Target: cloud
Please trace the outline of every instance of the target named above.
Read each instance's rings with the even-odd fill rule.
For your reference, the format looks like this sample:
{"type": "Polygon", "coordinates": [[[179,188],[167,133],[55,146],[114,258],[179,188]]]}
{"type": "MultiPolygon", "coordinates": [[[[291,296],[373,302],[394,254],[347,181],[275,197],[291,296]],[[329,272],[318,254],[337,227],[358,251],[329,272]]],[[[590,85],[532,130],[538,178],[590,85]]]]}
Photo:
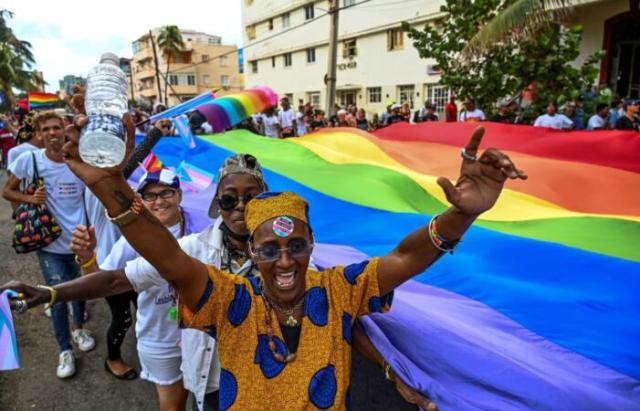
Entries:
{"type": "Polygon", "coordinates": [[[236,0],[193,0],[185,2],[113,0],[81,3],[69,0],[46,1],[4,0],[2,7],[14,12],[14,17],[9,23],[18,37],[32,43],[37,69],[43,71],[48,91],[58,90],[58,81],[67,74],[86,75],[91,66],[97,63],[102,52],[111,51],[125,58],[132,55],[132,42],[153,28],[173,24],[183,29],[190,29],[221,36],[224,44],[241,44],[242,36],[240,2],[236,0]]]}

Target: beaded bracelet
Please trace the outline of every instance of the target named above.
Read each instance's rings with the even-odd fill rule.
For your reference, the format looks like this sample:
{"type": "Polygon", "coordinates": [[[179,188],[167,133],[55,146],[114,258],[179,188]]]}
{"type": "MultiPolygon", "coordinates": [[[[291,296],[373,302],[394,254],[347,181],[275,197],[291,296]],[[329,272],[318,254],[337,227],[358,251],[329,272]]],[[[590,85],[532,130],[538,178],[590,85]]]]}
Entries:
{"type": "Polygon", "coordinates": [[[442,214],[438,214],[433,216],[429,223],[428,228],[428,234],[431,241],[434,246],[439,250],[443,252],[453,254],[453,251],[460,241],[461,240],[449,240],[445,238],[437,231],[436,220],[442,214]]]}

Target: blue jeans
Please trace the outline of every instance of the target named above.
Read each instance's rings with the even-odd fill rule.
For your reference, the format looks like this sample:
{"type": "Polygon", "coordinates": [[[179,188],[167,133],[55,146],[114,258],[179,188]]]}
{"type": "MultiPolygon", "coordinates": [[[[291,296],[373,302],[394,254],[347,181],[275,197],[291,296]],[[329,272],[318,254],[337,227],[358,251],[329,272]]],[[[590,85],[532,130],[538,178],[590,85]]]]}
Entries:
{"type": "MultiPolygon", "coordinates": [[[[38,249],[37,254],[43,275],[47,285],[52,286],[72,280],[80,276],[80,270],[74,258],[74,254],[57,254],[48,252],[38,249]]],[[[71,342],[71,335],[69,327],[68,310],[67,303],[56,303],[51,308],[51,315],[55,336],[61,351],[72,349],[71,342]]],[[[72,301],[74,324],[79,327],[84,323],[85,305],[85,301],[72,301]]]]}

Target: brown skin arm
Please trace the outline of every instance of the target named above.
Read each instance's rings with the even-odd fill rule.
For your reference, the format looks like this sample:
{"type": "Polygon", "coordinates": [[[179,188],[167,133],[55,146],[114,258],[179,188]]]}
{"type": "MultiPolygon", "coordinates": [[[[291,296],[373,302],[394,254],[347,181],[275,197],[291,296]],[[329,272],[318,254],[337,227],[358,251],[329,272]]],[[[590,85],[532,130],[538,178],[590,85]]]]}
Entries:
{"type": "Polygon", "coordinates": [[[46,198],[46,192],[43,188],[39,189],[40,193],[37,190],[35,195],[29,195],[21,192],[20,187],[21,180],[10,174],[3,189],[2,195],[4,199],[9,201],[13,204],[27,203],[42,204],[46,198]]]}
{"type": "MultiPolygon", "coordinates": [[[[352,327],[353,348],[366,358],[372,362],[382,367],[386,361],[357,324],[352,327]]],[[[406,384],[390,369],[391,378],[394,382],[399,393],[404,400],[411,404],[416,405],[425,410],[430,411],[437,411],[437,405],[425,397],[419,392],[413,389],[406,384]]]]}
{"type": "MultiPolygon", "coordinates": [[[[122,234],[136,251],[157,269],[160,274],[178,291],[182,302],[193,310],[203,293],[208,279],[208,270],[204,264],[184,253],[177,241],[164,226],[143,207],[140,215],[131,222],[120,228],[122,234]]],[[[110,216],[118,216],[130,209],[135,194],[123,177],[122,170],[127,161],[128,154],[121,165],[113,168],[96,168],[83,163],[78,154],[79,131],[86,123],[86,118],[78,118],[75,126],[69,126],[66,131],[67,142],[64,147],[65,161],[70,168],[90,189],[103,204],[110,216]]],[[[127,154],[132,153],[136,129],[128,112],[123,118],[127,133],[127,154]]]]}
{"type": "MultiPolygon", "coordinates": [[[[83,276],[67,282],[52,287],[57,291],[57,302],[65,302],[76,300],[95,299],[117,294],[132,290],[132,287],[125,274],[124,270],[115,270],[111,271],[101,271],[88,276],[83,276]]],[[[35,287],[16,281],[12,281],[0,286],[0,293],[7,289],[11,289],[15,291],[23,293],[30,309],[31,308],[49,302],[51,297],[49,290],[35,287]]]]}
{"type": "MultiPolygon", "coordinates": [[[[440,177],[438,181],[452,207],[437,218],[436,228],[441,236],[449,240],[458,240],[481,213],[490,209],[495,204],[507,179],[526,179],[527,175],[516,167],[509,157],[495,149],[489,148],[476,160],[463,159],[460,176],[454,186],[448,179],[440,177]]],[[[435,247],[430,239],[427,225],[408,235],[393,251],[380,259],[377,270],[380,292],[383,296],[414,276],[424,271],[442,255],[442,251],[435,247]]],[[[476,129],[465,149],[468,156],[476,156],[485,130],[481,127],[476,129]]]]}

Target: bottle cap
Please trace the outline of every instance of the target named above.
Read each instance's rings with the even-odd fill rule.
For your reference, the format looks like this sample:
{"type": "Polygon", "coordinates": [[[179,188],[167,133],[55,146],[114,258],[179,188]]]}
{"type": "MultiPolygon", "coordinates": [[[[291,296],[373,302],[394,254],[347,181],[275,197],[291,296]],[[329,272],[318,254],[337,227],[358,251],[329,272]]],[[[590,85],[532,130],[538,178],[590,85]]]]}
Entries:
{"type": "Polygon", "coordinates": [[[108,52],[102,54],[100,59],[100,63],[102,64],[106,63],[107,64],[112,64],[118,66],[119,64],[119,59],[117,55],[113,53],[108,52]]]}

